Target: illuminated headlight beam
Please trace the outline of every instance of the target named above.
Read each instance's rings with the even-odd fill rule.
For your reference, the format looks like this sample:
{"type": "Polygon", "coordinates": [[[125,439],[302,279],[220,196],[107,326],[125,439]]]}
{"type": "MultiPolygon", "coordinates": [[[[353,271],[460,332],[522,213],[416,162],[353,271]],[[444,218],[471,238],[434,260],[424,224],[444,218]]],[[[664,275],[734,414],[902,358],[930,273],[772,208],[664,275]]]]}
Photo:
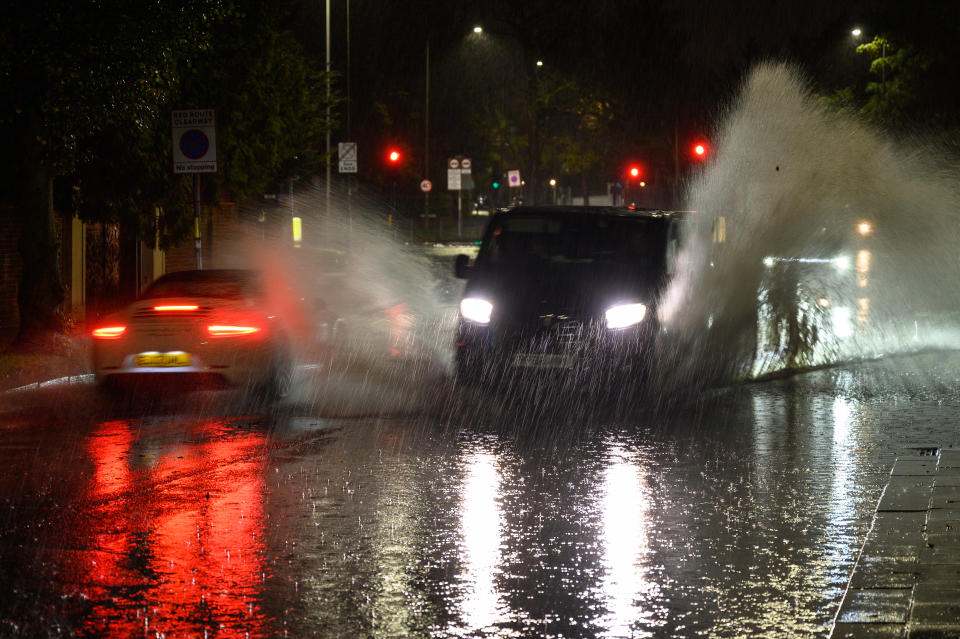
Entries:
{"type": "Polygon", "coordinates": [[[491,318],[493,306],[489,301],[481,298],[474,298],[468,297],[460,301],[460,309],[461,315],[466,319],[481,324],[488,324],[491,318]]]}
{"type": "Polygon", "coordinates": [[[646,308],[645,304],[635,303],[629,304],[618,305],[608,308],[605,312],[607,327],[610,329],[618,329],[625,328],[640,323],[644,319],[646,312],[646,308]]]}

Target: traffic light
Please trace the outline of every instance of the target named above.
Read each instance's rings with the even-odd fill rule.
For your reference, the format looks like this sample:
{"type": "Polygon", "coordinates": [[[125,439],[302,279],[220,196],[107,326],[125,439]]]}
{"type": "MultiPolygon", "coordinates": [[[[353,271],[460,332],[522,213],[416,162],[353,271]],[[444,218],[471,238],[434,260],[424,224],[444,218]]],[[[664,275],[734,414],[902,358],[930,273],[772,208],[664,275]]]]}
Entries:
{"type": "Polygon", "coordinates": [[[639,177],[641,173],[640,168],[634,165],[629,168],[628,173],[629,177],[635,179],[639,177]]]}
{"type": "Polygon", "coordinates": [[[492,183],[492,188],[495,190],[499,189],[500,183],[495,179],[492,183]]]}
{"type": "Polygon", "coordinates": [[[694,143],[694,144],[691,148],[693,158],[699,160],[703,160],[707,158],[708,152],[708,147],[706,143],[701,141],[699,141],[694,143]]]}
{"type": "Polygon", "coordinates": [[[402,154],[398,149],[394,148],[390,148],[387,153],[387,161],[390,166],[398,166],[402,158],[402,154]]]}

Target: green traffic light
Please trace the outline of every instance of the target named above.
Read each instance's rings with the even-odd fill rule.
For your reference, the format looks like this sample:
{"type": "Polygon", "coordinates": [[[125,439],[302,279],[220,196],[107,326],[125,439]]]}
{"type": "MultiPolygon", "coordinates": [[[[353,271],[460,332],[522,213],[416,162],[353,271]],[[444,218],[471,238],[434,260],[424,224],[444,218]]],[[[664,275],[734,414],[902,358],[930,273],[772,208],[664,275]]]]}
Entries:
{"type": "Polygon", "coordinates": [[[495,181],[492,184],[492,186],[495,190],[499,188],[499,182],[495,181]]]}

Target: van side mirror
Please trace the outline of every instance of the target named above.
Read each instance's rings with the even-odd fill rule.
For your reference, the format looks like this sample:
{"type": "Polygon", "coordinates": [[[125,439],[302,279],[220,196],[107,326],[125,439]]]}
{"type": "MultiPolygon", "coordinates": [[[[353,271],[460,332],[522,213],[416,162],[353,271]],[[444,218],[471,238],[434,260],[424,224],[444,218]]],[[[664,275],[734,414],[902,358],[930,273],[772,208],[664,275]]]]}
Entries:
{"type": "Polygon", "coordinates": [[[471,258],[465,254],[458,254],[455,259],[454,268],[455,277],[462,279],[468,278],[472,268],[469,263],[471,258]]]}

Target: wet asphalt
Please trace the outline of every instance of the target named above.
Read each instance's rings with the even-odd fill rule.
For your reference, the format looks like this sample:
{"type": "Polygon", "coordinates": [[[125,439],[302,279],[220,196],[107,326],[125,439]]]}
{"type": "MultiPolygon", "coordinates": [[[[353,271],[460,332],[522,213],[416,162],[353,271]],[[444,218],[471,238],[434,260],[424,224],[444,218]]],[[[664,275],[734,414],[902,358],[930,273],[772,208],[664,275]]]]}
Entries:
{"type": "Polygon", "coordinates": [[[162,637],[652,637],[825,636],[833,630],[896,460],[960,444],[960,353],[934,353],[824,369],[774,381],[692,392],[672,403],[637,401],[627,410],[611,411],[604,401],[533,390],[506,403],[421,376],[305,371],[297,393],[278,404],[264,404],[228,393],[197,393],[116,406],[98,397],[87,383],[4,394],[0,404],[0,636],[162,637]]]}

